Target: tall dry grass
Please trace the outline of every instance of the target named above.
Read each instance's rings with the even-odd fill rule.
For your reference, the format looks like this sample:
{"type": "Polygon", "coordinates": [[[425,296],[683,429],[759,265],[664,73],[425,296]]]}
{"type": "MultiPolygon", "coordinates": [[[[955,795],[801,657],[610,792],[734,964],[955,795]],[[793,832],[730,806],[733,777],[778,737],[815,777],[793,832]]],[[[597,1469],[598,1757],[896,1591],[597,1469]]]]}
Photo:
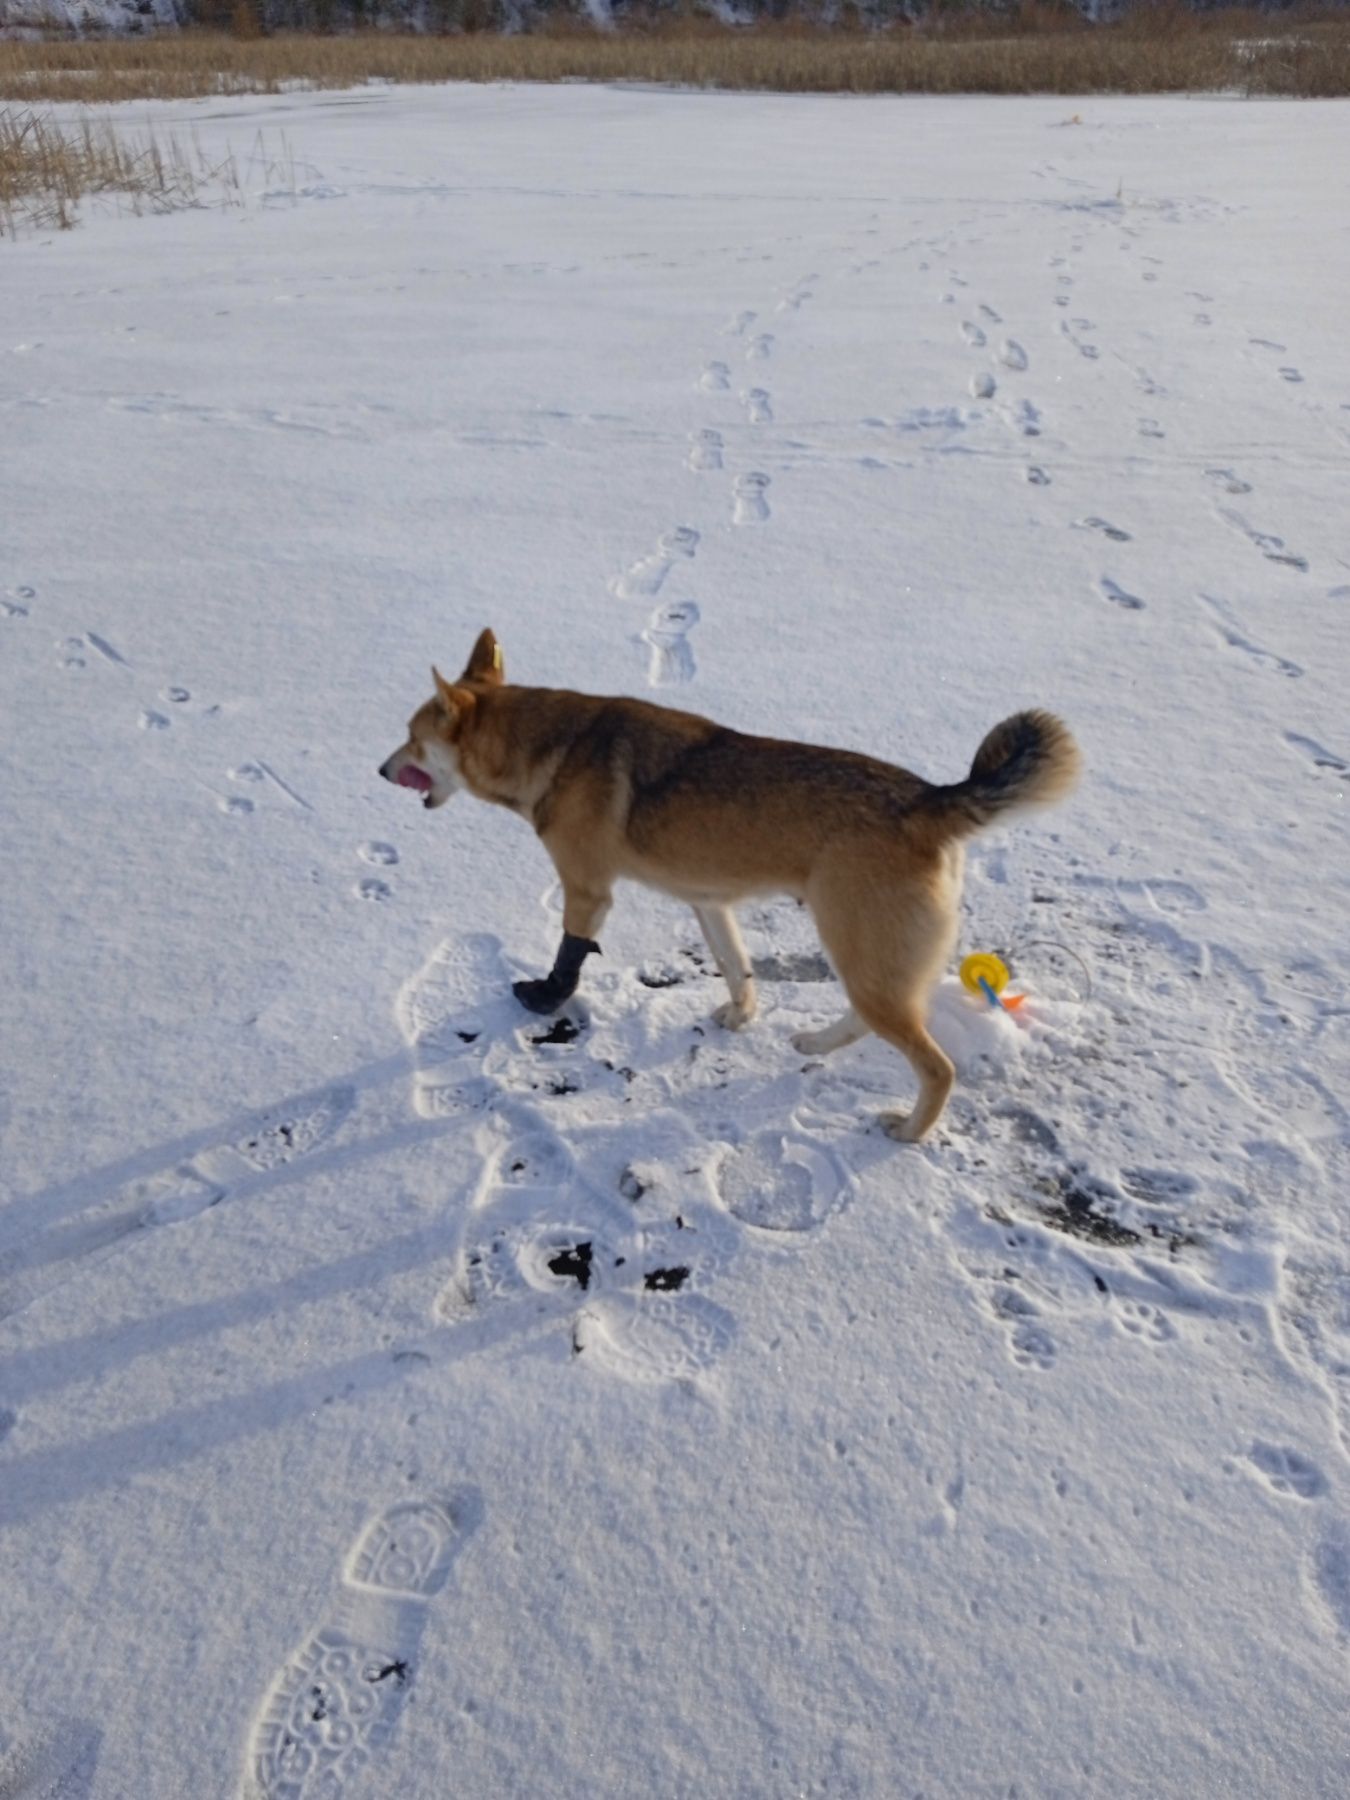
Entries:
{"type": "Polygon", "coordinates": [[[1195,15],[1172,0],[1137,7],[1116,25],[1089,27],[1062,7],[1031,1],[1007,16],[940,15],[925,28],[826,29],[804,22],[731,29],[696,17],[601,33],[572,22],[522,34],[397,35],[392,33],[240,35],[194,31],[135,38],[0,43],[0,99],[98,103],[388,82],[621,80],[706,87],[804,92],[1051,93],[1067,95],[1232,90],[1249,94],[1350,95],[1350,23],[1232,12],[1195,15]]]}
{"type": "Polygon", "coordinates": [[[85,120],[73,126],[60,125],[29,108],[0,109],[0,235],[15,235],[21,226],[68,228],[75,223],[79,204],[88,195],[111,195],[135,212],[172,210],[199,203],[199,195],[208,184],[217,198],[237,196],[241,188],[232,159],[209,165],[195,146],[185,147],[175,136],[163,141],[150,132],[121,133],[106,121],[85,120]]]}

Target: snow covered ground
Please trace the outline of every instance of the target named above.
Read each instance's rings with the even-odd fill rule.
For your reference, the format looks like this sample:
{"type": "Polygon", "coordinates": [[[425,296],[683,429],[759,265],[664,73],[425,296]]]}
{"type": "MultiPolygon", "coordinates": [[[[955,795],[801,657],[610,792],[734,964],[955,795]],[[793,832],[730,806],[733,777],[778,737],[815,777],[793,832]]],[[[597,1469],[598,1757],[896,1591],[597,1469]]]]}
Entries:
{"type": "Polygon", "coordinates": [[[238,157],[248,206],[141,219],[90,212],[76,232],[0,245],[0,741],[4,926],[0,957],[0,1795],[133,1800],[209,1797],[1342,1795],[1350,1778],[1350,988],[1346,985],[1350,374],[1344,104],[750,97],[573,88],[382,90],[126,110],[238,157]],[[518,681],[650,694],[749,728],[846,744],[954,780],[993,720],[1026,703],[1061,710],[1083,743],[1088,776],[1068,806],[981,840],[971,859],[962,947],[1001,950],[1030,999],[1017,1026],[943,988],[936,1011],[962,1082],[934,1142],[899,1148],[871,1120],[911,1091],[907,1070],[874,1041],[807,1068],[787,1037],[838,1006],[803,913],[788,904],[746,909],[764,1013],[736,1038],[709,1023],[718,992],[689,915],[649,894],[624,892],[561,1033],[520,1012],[507,982],[548,967],[560,923],[550,867],[521,821],[463,799],[432,816],[375,777],[439,663],[452,673],[489,622],[518,681]]]}

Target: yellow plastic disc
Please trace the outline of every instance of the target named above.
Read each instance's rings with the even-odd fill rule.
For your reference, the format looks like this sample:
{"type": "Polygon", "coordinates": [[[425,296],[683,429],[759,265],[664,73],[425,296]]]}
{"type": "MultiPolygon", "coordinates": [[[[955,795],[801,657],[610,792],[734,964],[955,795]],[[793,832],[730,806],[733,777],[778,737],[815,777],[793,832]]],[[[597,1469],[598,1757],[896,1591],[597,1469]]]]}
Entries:
{"type": "Polygon", "coordinates": [[[987,982],[996,994],[1001,993],[1010,979],[1009,971],[1000,958],[992,953],[972,953],[965,957],[959,966],[959,976],[966,989],[973,994],[982,994],[981,979],[987,982]]]}

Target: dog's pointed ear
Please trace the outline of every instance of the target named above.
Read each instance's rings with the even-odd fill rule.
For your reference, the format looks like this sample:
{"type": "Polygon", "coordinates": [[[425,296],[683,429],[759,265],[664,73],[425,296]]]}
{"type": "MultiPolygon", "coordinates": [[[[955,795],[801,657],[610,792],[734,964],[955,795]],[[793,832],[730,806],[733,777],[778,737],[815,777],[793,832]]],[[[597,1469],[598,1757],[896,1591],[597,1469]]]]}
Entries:
{"type": "Polygon", "coordinates": [[[492,630],[486,627],[479,635],[460,680],[500,684],[504,678],[504,662],[501,648],[492,630]]]}
{"type": "Polygon", "coordinates": [[[457,692],[445,679],[433,664],[432,671],[436,693],[443,707],[452,719],[462,708],[463,702],[466,697],[461,691],[457,692]]]}

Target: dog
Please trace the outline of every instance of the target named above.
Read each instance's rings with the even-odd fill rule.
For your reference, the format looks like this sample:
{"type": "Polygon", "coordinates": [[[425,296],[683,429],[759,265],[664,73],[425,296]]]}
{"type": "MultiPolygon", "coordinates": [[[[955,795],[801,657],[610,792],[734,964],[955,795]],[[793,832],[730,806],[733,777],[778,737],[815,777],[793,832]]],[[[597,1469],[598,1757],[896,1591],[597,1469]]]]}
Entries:
{"type": "Polygon", "coordinates": [[[935,1125],[954,1083],[953,1065],[925,1028],[931,992],[956,942],[965,839],[1011,811],[1060,801],[1078,779],[1080,754],[1064,723],[1043,710],[1017,712],[987,733],[964,780],[944,786],[860,753],[745,734],[694,714],[634,699],[507,684],[501,649],[491,629],[481,632],[460,678],[450,683],[433,667],[434,695],[411,718],[407,741],[379,768],[382,778],[420,793],[426,809],[439,808],[460,789],[528,819],[554,862],[564,897],[562,941],[549,976],[512,985],[525,1008],[553,1013],[572,996],[611,907],[616,880],[635,880],[691,905],[731,996],[713,1015],[727,1029],[745,1026],[758,1009],[753,977],[732,907],[751,895],[787,894],[807,903],[850,1006],[836,1023],[792,1038],[797,1050],[820,1057],[874,1031],[901,1052],[917,1075],[920,1094],[910,1114],[883,1114],[881,1124],[895,1139],[920,1141],[935,1125]]]}

